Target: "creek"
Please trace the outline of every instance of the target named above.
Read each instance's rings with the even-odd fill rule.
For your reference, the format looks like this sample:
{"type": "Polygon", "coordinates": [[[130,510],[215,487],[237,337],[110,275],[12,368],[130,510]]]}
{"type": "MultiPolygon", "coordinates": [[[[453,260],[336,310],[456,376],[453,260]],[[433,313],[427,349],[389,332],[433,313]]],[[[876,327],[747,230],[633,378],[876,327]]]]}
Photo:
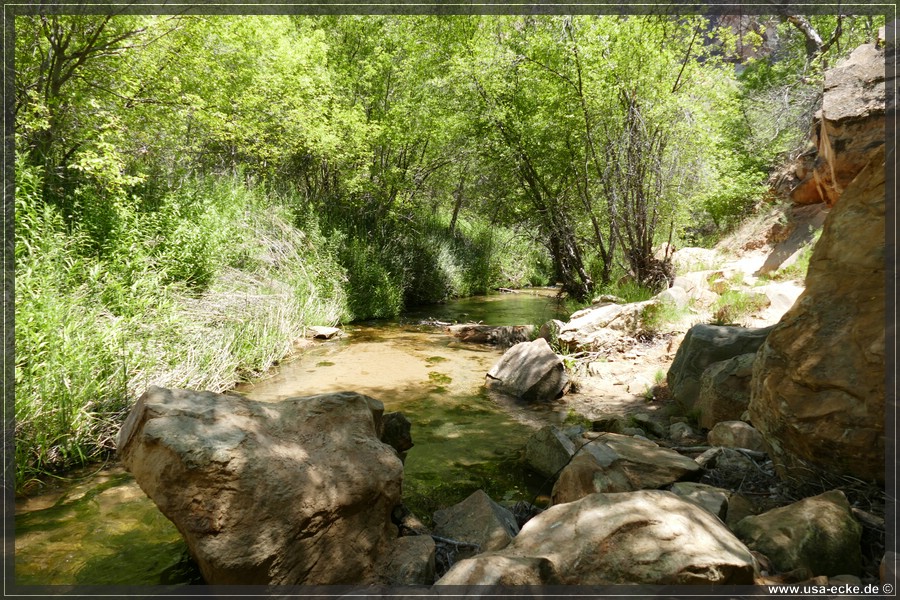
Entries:
{"type": "MultiPolygon", "coordinates": [[[[428,520],[435,509],[458,502],[480,487],[498,502],[531,501],[541,490],[543,481],[523,469],[520,457],[528,434],[547,422],[560,422],[565,416],[556,405],[533,406],[484,390],[484,375],[504,352],[494,347],[464,343],[424,321],[473,322],[495,325],[535,324],[567,316],[551,289],[469,298],[412,310],[397,321],[358,323],[344,327],[342,337],[311,345],[260,380],[238,386],[234,391],[255,400],[273,402],[289,397],[345,390],[367,394],[385,403],[385,412],[402,411],[411,422],[414,447],[407,452],[404,468],[403,501],[418,515],[428,520]]],[[[73,473],[44,493],[15,500],[15,572],[17,585],[176,585],[201,581],[180,535],[119,464],[73,473]]]]}

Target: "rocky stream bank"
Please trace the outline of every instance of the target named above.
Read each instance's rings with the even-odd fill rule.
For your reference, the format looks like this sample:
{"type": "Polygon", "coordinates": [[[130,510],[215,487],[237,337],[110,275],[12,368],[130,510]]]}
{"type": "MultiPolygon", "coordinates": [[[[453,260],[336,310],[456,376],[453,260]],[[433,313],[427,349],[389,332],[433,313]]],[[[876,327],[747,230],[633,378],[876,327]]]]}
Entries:
{"type": "Polygon", "coordinates": [[[788,583],[883,586],[896,584],[896,555],[885,539],[885,307],[884,226],[885,154],[883,144],[853,145],[853,158],[841,164],[841,131],[867,139],[883,131],[884,113],[867,94],[862,113],[850,117],[834,109],[838,93],[859,84],[877,93],[879,82],[858,63],[880,53],[875,46],[857,52],[826,79],[826,98],[816,128],[815,150],[792,173],[797,204],[766,213],[724,243],[732,252],[682,248],[673,254],[678,275],[669,288],[651,300],[631,304],[606,296],[563,321],[549,322],[538,332],[473,324],[449,328],[447,333],[475,343],[500,343],[511,348],[486,375],[486,384],[514,402],[538,404],[569,417],[564,423],[543,426],[522,442],[524,462],[547,482],[532,502],[498,502],[481,491],[424,519],[403,506],[403,454],[412,443],[407,421],[374,398],[353,392],[322,394],[264,404],[234,395],[151,388],[137,403],[119,434],[118,453],[141,487],[181,532],[207,583],[406,586],[671,584],[740,585],[788,583]],[[797,257],[822,227],[803,283],[765,278],[797,257]],[[812,189],[824,203],[809,205],[812,189]]]}

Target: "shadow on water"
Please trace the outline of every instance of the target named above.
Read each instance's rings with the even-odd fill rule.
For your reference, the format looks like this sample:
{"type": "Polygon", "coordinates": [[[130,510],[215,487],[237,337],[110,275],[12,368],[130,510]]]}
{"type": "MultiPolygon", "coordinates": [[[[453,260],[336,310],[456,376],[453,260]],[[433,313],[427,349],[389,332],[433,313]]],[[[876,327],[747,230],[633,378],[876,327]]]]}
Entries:
{"type": "Polygon", "coordinates": [[[197,583],[200,577],[199,571],[187,552],[187,547],[174,525],[163,516],[152,501],[146,497],[129,473],[116,466],[50,494],[20,502],[16,514],[15,585],[115,584],[120,585],[152,585],[197,583]]]}

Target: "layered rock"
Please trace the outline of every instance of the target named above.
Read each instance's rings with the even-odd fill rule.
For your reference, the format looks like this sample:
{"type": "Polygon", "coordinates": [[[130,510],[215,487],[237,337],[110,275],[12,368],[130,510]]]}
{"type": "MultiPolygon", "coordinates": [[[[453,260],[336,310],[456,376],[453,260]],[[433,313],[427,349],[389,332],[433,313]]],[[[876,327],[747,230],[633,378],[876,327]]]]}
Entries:
{"type": "Polygon", "coordinates": [[[640,330],[642,316],[649,306],[656,304],[655,300],[625,304],[605,301],[572,314],[570,320],[562,326],[557,337],[558,342],[570,348],[602,348],[620,339],[623,333],[634,333],[640,330]]]}
{"type": "Polygon", "coordinates": [[[780,475],[815,480],[822,474],[850,475],[869,480],[884,481],[885,326],[885,203],[885,160],[883,147],[845,192],[827,218],[820,239],[813,252],[803,294],[770,333],[755,359],[751,384],[750,420],[765,438],[780,475]]]}
{"type": "Polygon", "coordinates": [[[531,325],[519,326],[493,326],[473,324],[460,324],[447,327],[449,333],[464,342],[489,344],[504,347],[510,347],[518,343],[529,341],[535,332],[535,327],[531,325]]]}
{"type": "Polygon", "coordinates": [[[778,187],[799,205],[824,202],[830,206],[836,203],[845,189],[884,143],[885,95],[885,52],[872,44],[865,44],[853,51],[850,56],[825,73],[822,108],[816,116],[812,142],[813,148],[799,159],[791,172],[780,181],[778,187]]]}
{"type": "Polygon", "coordinates": [[[492,367],[486,376],[486,385],[490,388],[529,401],[548,401],[562,395],[568,383],[568,378],[561,358],[554,353],[545,339],[538,338],[531,342],[522,342],[515,345],[506,352],[497,364],[492,367]]]}
{"type": "Polygon", "coordinates": [[[352,584],[377,581],[377,562],[389,553],[398,532],[390,518],[392,508],[400,503],[402,464],[394,450],[377,439],[384,406],[372,398],[349,392],[288,399],[278,403],[255,402],[239,396],[151,387],[137,402],[118,434],[118,455],[144,491],[179,529],[208,584],[352,584]]]}
{"type": "Polygon", "coordinates": [[[501,551],[483,554],[458,562],[438,581],[437,585],[468,585],[498,583],[559,584],[569,585],[646,584],[670,585],[675,584],[753,584],[756,571],[756,563],[749,550],[718,519],[699,507],[669,492],[653,490],[627,493],[593,494],[577,501],[554,506],[527,522],[513,542],[501,551]]]}

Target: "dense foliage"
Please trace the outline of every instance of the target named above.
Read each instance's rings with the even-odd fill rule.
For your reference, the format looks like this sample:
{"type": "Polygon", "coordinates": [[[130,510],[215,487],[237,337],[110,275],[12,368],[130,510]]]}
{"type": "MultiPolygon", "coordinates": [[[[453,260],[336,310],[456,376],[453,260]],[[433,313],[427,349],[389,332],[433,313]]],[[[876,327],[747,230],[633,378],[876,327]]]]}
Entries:
{"type": "Polygon", "coordinates": [[[16,16],[16,454],[20,484],[32,473],[76,462],[112,447],[111,433],[131,401],[149,384],[226,389],[240,377],[261,372],[281,358],[307,325],[395,316],[406,306],[513,286],[560,282],[569,295],[584,300],[626,276],[643,286],[659,287],[671,272],[654,250],[663,241],[692,241],[725,230],[762,198],[770,168],[796,147],[802,120],[813,108],[822,66],[873,35],[878,19],[823,17],[775,20],[781,41],[777,55],[744,62],[736,76],[736,36],[702,17],[638,16],[367,17],[26,15],[16,16]],[[772,106],[774,97],[787,99],[791,111],[772,106]],[[824,32],[818,46],[809,32],[824,32]]]}

